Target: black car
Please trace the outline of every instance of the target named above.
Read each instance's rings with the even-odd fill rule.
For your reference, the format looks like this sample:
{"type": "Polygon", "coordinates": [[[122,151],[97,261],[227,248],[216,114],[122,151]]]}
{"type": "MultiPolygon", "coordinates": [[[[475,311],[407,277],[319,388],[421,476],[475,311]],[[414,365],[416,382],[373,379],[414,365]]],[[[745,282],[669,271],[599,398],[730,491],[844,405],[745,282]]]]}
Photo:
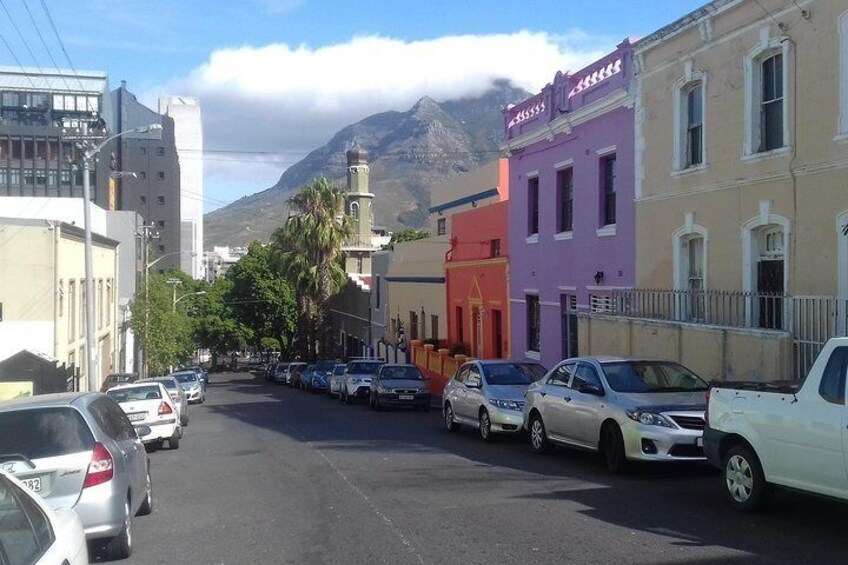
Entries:
{"type": "Polygon", "coordinates": [[[370,387],[369,405],[376,410],[392,406],[410,406],[417,410],[430,411],[431,394],[425,378],[417,366],[410,364],[387,364],[382,366],[372,379],[370,387]]]}
{"type": "Polygon", "coordinates": [[[139,375],[136,373],[117,373],[108,375],[101,386],[100,391],[104,393],[113,387],[118,385],[134,383],[139,379],[139,375]]]}

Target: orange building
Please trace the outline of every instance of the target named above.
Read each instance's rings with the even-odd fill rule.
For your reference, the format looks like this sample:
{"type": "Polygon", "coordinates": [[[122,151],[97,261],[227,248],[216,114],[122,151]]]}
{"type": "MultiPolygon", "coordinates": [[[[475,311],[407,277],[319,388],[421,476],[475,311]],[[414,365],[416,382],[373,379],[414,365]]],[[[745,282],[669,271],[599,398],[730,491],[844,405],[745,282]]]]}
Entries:
{"type": "Polygon", "coordinates": [[[490,205],[455,214],[452,220],[450,244],[451,248],[445,261],[448,338],[449,347],[459,343],[467,344],[471,358],[506,358],[510,356],[508,276],[509,272],[507,226],[507,207],[510,202],[506,199],[490,205]]]}

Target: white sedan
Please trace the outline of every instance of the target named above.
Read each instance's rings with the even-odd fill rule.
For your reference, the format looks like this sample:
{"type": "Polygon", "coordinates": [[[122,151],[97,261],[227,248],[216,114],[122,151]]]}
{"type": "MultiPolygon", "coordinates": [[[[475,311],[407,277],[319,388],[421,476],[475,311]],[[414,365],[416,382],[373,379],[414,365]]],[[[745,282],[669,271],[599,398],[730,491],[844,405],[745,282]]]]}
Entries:
{"type": "Polygon", "coordinates": [[[148,435],[144,436],[144,443],[152,443],[161,448],[166,440],[170,449],[178,449],[180,440],[182,436],[182,428],[177,407],[164,385],[160,382],[143,382],[114,387],[107,391],[107,395],[118,403],[134,426],[147,426],[153,431],[148,435]]]}
{"type": "Polygon", "coordinates": [[[87,544],[81,523],[76,513],[71,509],[51,510],[42,498],[31,491],[16,479],[0,470],[0,561],[16,564],[37,565],[53,565],[57,564],[80,565],[89,563],[87,544]]]}

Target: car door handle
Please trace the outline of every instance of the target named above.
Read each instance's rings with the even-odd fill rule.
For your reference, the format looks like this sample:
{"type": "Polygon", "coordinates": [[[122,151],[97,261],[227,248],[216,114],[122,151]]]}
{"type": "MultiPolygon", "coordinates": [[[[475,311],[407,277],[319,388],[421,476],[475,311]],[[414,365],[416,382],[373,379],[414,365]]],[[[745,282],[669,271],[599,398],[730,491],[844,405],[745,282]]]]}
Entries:
{"type": "Polygon", "coordinates": [[[544,397],[548,394],[545,392],[541,392],[539,393],[541,397],[544,397]]]}
{"type": "Polygon", "coordinates": [[[572,399],[569,397],[563,397],[563,400],[566,402],[571,402],[572,399]]]}

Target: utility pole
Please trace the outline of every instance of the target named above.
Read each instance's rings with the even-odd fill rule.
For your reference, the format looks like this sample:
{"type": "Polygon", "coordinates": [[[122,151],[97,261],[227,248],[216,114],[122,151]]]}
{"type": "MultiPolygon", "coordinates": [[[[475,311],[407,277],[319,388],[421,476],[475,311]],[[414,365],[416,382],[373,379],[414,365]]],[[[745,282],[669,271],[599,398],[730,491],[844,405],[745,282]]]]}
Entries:
{"type": "Polygon", "coordinates": [[[142,229],[144,272],[144,333],[143,350],[142,377],[145,378],[149,377],[149,336],[150,326],[149,322],[150,316],[149,293],[149,270],[150,266],[149,255],[149,242],[150,240],[159,238],[159,233],[154,229],[155,225],[142,225],[142,229]]]}
{"type": "Polygon", "coordinates": [[[166,283],[173,286],[172,310],[174,312],[176,308],[177,296],[177,287],[182,284],[181,280],[175,278],[171,278],[166,281],[166,283]]]}

